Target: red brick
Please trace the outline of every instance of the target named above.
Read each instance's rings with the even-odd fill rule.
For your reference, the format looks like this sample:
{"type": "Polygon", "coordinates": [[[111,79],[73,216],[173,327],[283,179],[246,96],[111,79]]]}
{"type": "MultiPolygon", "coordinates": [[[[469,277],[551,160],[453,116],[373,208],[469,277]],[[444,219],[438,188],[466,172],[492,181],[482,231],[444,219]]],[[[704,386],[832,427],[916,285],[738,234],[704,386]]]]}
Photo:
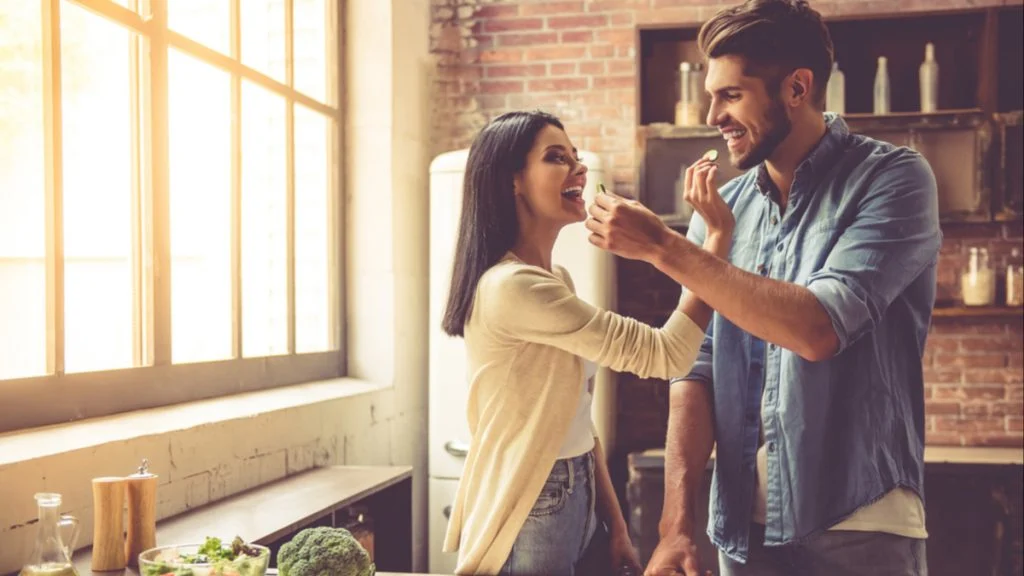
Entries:
{"type": "Polygon", "coordinates": [[[620,107],[612,105],[608,105],[604,106],[589,106],[586,112],[587,119],[613,121],[622,119],[622,113],[620,107]]]}
{"type": "Polygon", "coordinates": [[[621,10],[633,10],[647,8],[650,0],[589,0],[587,7],[589,12],[599,12],[621,10]]]}
{"type": "Polygon", "coordinates": [[[528,88],[530,92],[561,92],[587,89],[589,85],[588,78],[564,78],[550,79],[530,80],[528,88]]]}
{"type": "Polygon", "coordinates": [[[992,238],[999,238],[1002,234],[1002,228],[1000,224],[962,223],[950,223],[943,224],[942,229],[943,239],[968,239],[972,240],[992,238]]]}
{"type": "Polygon", "coordinates": [[[1019,241],[1020,239],[1024,238],[1024,225],[1020,222],[1015,222],[1013,223],[1005,223],[1003,226],[1003,236],[1008,239],[1015,239],[1019,241]]]}
{"type": "Polygon", "coordinates": [[[545,2],[526,4],[522,4],[521,9],[523,15],[539,15],[562,14],[577,14],[583,12],[583,2],[566,2],[545,2]]]}
{"type": "Polygon", "coordinates": [[[1018,448],[1024,446],[1024,434],[1010,434],[1006,433],[1000,434],[989,434],[965,434],[964,441],[965,445],[970,446],[984,446],[995,447],[1018,448]]]}
{"type": "Polygon", "coordinates": [[[497,49],[495,50],[486,50],[480,53],[479,60],[483,63],[508,62],[518,62],[522,60],[523,56],[523,51],[519,49],[497,49]]]}
{"type": "Polygon", "coordinates": [[[991,405],[991,413],[993,416],[1024,417],[1024,400],[1012,402],[993,402],[991,405]]]}
{"type": "Polygon", "coordinates": [[[618,28],[614,29],[597,30],[597,40],[601,42],[606,42],[618,45],[629,45],[631,48],[636,39],[636,34],[635,30],[628,28],[618,28]]]}
{"type": "Polygon", "coordinates": [[[524,56],[527,61],[558,60],[575,60],[582,59],[586,53],[586,47],[582,46],[552,46],[554,47],[537,48],[529,49],[525,52],[524,56]]]}
{"type": "Polygon", "coordinates": [[[938,336],[929,336],[926,342],[926,349],[939,353],[943,352],[950,353],[960,352],[960,338],[955,336],[940,335],[938,336]]]}
{"type": "Polygon", "coordinates": [[[562,76],[571,75],[576,73],[577,63],[551,63],[551,76],[562,76]]]}
{"type": "Polygon", "coordinates": [[[586,29],[601,28],[607,26],[608,18],[603,15],[576,15],[572,16],[548,17],[547,22],[548,29],[586,29]]]}
{"type": "Polygon", "coordinates": [[[927,445],[936,446],[962,446],[962,436],[958,433],[928,431],[925,437],[925,441],[927,445]]]}
{"type": "Polygon", "coordinates": [[[607,58],[614,57],[615,53],[615,46],[611,45],[593,45],[589,47],[591,58],[607,58]]]}
{"type": "Polygon", "coordinates": [[[1013,401],[1017,401],[1024,400],[1024,386],[1013,386],[1005,386],[1005,396],[1006,400],[1013,401]]]}
{"type": "Polygon", "coordinates": [[[935,416],[935,428],[937,432],[981,433],[999,433],[1005,430],[1004,418],[989,417],[985,417],[966,419],[949,416],[935,416]]]}
{"type": "Polygon", "coordinates": [[[1024,368],[1024,354],[1009,354],[1008,357],[1008,367],[1017,369],[1019,373],[1021,369],[1024,368]]]}
{"type": "Polygon", "coordinates": [[[500,19],[485,21],[483,30],[490,33],[527,30],[537,30],[543,28],[543,19],[539,18],[521,18],[517,19],[500,19]]]}
{"type": "Polygon", "coordinates": [[[1024,431],[1024,418],[1020,417],[1007,417],[1007,432],[1020,432],[1024,431]]]}
{"type": "Polygon", "coordinates": [[[965,419],[971,419],[981,417],[986,417],[990,415],[995,416],[1003,416],[1001,415],[991,414],[991,410],[990,403],[984,402],[973,402],[969,403],[966,403],[961,406],[960,415],[965,419]]]}
{"type": "Polygon", "coordinates": [[[546,66],[543,64],[535,64],[531,65],[498,65],[486,67],[486,75],[488,78],[511,77],[545,76],[546,71],[546,66]]]}
{"type": "Polygon", "coordinates": [[[634,87],[636,80],[635,76],[600,76],[594,78],[594,89],[610,89],[634,87]]]}
{"type": "Polygon", "coordinates": [[[937,367],[933,368],[926,368],[923,375],[925,383],[936,384],[949,384],[962,382],[962,372],[959,368],[945,367],[937,367]]]}
{"type": "Polygon", "coordinates": [[[561,32],[561,43],[589,43],[593,42],[594,35],[592,31],[586,30],[569,30],[561,32]]]}
{"type": "Polygon", "coordinates": [[[521,81],[494,81],[490,82],[480,82],[480,91],[485,94],[492,93],[515,93],[522,92],[524,88],[524,83],[521,81]]]}
{"type": "Polygon", "coordinates": [[[980,368],[1001,368],[1006,366],[1006,356],[1003,354],[959,354],[955,355],[943,354],[937,354],[935,358],[935,365],[947,367],[980,368]]]}
{"type": "Polygon", "coordinates": [[[596,75],[605,73],[605,61],[586,61],[579,63],[579,70],[581,74],[588,75],[596,75]]]}
{"type": "Polygon", "coordinates": [[[636,103],[636,95],[634,90],[615,90],[608,92],[608,102],[613,103],[620,104],[632,107],[635,107],[636,103]]]}
{"type": "Polygon", "coordinates": [[[960,404],[957,402],[945,401],[930,401],[925,403],[925,414],[930,416],[937,415],[952,415],[956,416],[960,414],[961,410],[960,404]]]}
{"type": "Polygon", "coordinates": [[[531,46],[547,44],[558,44],[558,35],[554,32],[542,32],[540,33],[519,33],[501,34],[497,36],[499,45],[504,46],[531,46]]]}
{"type": "Polygon", "coordinates": [[[473,16],[475,19],[484,20],[513,17],[519,15],[519,5],[515,4],[489,4],[477,7],[476,11],[473,16]]]}
{"type": "Polygon", "coordinates": [[[615,56],[621,58],[625,57],[632,58],[635,56],[635,49],[632,43],[627,44],[622,42],[621,44],[617,45],[615,51],[615,56]]]}
{"type": "Polygon", "coordinates": [[[987,383],[996,384],[1011,384],[1024,382],[1024,376],[1018,371],[1006,368],[997,368],[995,369],[968,369],[964,370],[964,382],[967,384],[983,384],[987,383]]]}
{"type": "Polygon", "coordinates": [[[610,20],[611,26],[632,26],[635,22],[635,17],[633,13],[629,12],[613,13],[610,20]]]}
{"type": "Polygon", "coordinates": [[[933,324],[932,329],[937,334],[1000,334],[1005,333],[1005,325],[997,321],[952,319],[943,319],[944,321],[933,324]]]}
{"type": "Polygon", "coordinates": [[[635,75],[635,60],[614,60],[608,62],[608,74],[615,75],[622,75],[626,74],[635,75]]]}

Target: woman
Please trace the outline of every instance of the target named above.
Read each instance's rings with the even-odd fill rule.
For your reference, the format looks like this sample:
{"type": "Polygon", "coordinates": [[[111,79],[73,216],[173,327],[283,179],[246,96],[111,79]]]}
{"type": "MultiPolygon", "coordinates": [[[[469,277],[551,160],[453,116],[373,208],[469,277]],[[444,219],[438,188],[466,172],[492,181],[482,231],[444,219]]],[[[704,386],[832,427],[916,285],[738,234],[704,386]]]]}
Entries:
{"type": "MultiPolygon", "coordinates": [[[[587,219],[582,195],[587,173],[558,118],[539,112],[511,112],[494,119],[476,138],[469,153],[452,281],[442,327],[449,335],[465,337],[470,385],[468,412],[471,445],[451,514],[444,550],[460,552],[456,573],[531,576],[573,575],[601,521],[610,531],[604,570],[641,572],[590,418],[589,362],[646,377],[670,378],[690,371],[712,312],[688,293],[661,330],[592,306],[575,297],[572,281],[565,269],[551,264],[553,246],[563,226],[587,219]]],[[[732,226],[725,230],[709,230],[705,248],[723,256],[727,255],[732,226]]],[[[733,222],[730,210],[718,196],[697,209],[717,211],[717,221],[733,222]]],[[[714,169],[705,164],[700,175],[713,178],[714,169]]]]}

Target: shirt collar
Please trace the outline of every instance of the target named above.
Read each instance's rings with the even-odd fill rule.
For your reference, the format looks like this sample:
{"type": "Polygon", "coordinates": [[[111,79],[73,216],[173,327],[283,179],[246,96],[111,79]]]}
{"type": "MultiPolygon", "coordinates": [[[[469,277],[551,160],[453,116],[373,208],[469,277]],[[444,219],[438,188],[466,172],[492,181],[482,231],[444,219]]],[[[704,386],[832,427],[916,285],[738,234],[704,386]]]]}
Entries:
{"type": "MultiPolygon", "coordinates": [[[[840,116],[831,112],[825,112],[824,117],[826,128],[826,132],[804,160],[798,166],[796,172],[796,178],[803,176],[811,177],[832,166],[835,155],[842,149],[842,143],[849,133],[848,126],[840,116]]],[[[757,167],[756,184],[761,193],[770,196],[775,187],[769,176],[765,162],[763,162],[757,167]]]]}

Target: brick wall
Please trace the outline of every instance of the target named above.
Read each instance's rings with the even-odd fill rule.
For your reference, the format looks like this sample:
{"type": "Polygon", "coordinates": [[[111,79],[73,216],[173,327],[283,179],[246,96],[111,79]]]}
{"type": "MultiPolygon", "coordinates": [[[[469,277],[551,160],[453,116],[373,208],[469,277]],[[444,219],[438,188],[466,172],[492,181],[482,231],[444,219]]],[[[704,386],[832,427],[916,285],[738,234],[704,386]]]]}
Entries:
{"type": "MultiPolygon", "coordinates": [[[[540,107],[561,116],[577,147],[601,154],[618,193],[633,193],[636,113],[636,25],[643,23],[694,24],[705,20],[725,3],[712,0],[622,0],[483,2],[468,0],[433,0],[432,49],[437,58],[432,129],[435,153],[467,146],[476,132],[490,117],[507,110],[540,107]]],[[[1022,377],[1022,320],[1014,319],[941,319],[934,322],[925,359],[928,394],[928,441],[937,445],[1023,445],[1024,381],[1022,377]]],[[[667,389],[663,381],[638,382],[633,376],[621,375],[617,440],[618,453],[663,445],[667,408],[667,389]]],[[[679,288],[644,264],[619,260],[619,311],[652,323],[662,323],[676,301],[679,288]]],[[[966,244],[978,242],[988,245],[1000,261],[1013,246],[1022,247],[1022,233],[1020,225],[946,226],[939,297],[957,297],[958,251],[966,244]]],[[[923,0],[897,2],[845,1],[811,3],[826,16],[935,9],[937,3],[923,0]]],[[[1002,5],[1003,0],[948,0],[940,3],[942,8],[1002,5]]]]}

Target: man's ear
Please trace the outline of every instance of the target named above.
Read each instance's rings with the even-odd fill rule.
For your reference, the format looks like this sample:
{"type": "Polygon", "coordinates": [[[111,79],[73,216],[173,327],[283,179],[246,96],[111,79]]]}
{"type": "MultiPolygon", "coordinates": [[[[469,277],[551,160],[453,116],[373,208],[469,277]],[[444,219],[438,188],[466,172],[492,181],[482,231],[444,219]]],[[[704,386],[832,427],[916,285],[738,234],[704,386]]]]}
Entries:
{"type": "Polygon", "coordinates": [[[794,71],[787,80],[783,87],[786,100],[793,106],[799,105],[810,99],[813,82],[813,72],[809,69],[801,68],[794,71]]]}

